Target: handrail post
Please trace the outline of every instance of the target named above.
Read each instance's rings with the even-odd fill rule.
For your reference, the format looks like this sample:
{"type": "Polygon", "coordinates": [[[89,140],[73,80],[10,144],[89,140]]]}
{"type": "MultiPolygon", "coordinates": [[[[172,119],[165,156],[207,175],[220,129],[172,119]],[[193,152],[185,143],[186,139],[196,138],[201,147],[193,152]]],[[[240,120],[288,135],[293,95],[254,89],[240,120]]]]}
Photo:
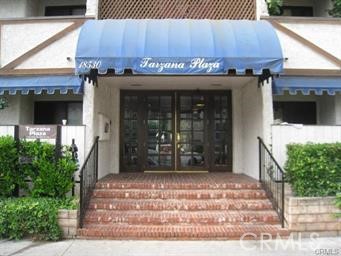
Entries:
{"type": "Polygon", "coordinates": [[[281,222],[282,222],[281,224],[282,228],[284,228],[285,212],[284,213],[285,207],[285,182],[283,174],[282,176],[282,203],[281,222]]]}
{"type": "Polygon", "coordinates": [[[96,149],[95,155],[96,153],[96,160],[95,158],[96,164],[96,168],[95,166],[96,170],[96,181],[98,181],[98,143],[99,137],[96,137],[96,147],[95,151],[96,149]]]}
{"type": "Polygon", "coordinates": [[[261,175],[262,169],[262,160],[261,147],[262,145],[261,144],[260,137],[257,137],[258,141],[259,158],[259,179],[260,183],[262,179],[262,173],[261,175]]]}
{"type": "Polygon", "coordinates": [[[79,225],[81,229],[83,226],[83,215],[82,217],[83,211],[82,206],[84,198],[83,195],[83,177],[82,173],[79,175],[80,179],[80,216],[79,225]]]}

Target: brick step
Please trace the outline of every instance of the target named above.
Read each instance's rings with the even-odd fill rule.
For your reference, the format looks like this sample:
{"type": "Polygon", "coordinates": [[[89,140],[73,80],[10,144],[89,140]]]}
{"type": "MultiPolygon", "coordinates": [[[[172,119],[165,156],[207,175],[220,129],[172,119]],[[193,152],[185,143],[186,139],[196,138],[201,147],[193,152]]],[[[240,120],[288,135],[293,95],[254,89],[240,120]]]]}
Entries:
{"type": "Polygon", "coordinates": [[[91,239],[114,239],[118,240],[125,239],[137,239],[172,240],[176,239],[189,240],[215,240],[219,239],[224,240],[239,240],[244,234],[248,234],[243,239],[260,239],[262,234],[266,234],[264,238],[269,238],[269,234],[273,237],[279,235],[282,237],[287,237],[289,233],[287,229],[283,229],[278,225],[257,225],[253,224],[243,225],[166,225],[136,225],[118,224],[107,226],[109,225],[88,225],[83,228],[78,230],[78,235],[80,238],[91,239]]]}
{"type": "Polygon", "coordinates": [[[85,224],[105,224],[126,223],[132,225],[160,225],[187,224],[220,225],[230,223],[236,224],[243,223],[257,223],[278,224],[279,220],[278,216],[273,210],[265,211],[201,211],[197,212],[179,211],[118,211],[96,210],[87,211],[85,218],[85,224]]]}
{"type": "Polygon", "coordinates": [[[223,199],[233,198],[256,199],[262,199],[266,198],[266,194],[264,190],[232,190],[228,189],[224,190],[145,190],[123,189],[95,189],[93,193],[93,198],[111,198],[140,199],[189,199],[193,200],[198,199],[223,199]]]}
{"type": "Polygon", "coordinates": [[[272,203],[267,199],[249,200],[251,199],[225,199],[203,200],[185,200],[187,199],[179,200],[174,199],[172,200],[166,200],[158,199],[154,200],[148,199],[142,199],[138,200],[130,199],[112,199],[108,198],[104,199],[91,199],[89,206],[89,209],[120,210],[122,211],[131,210],[145,210],[154,211],[185,210],[189,211],[212,210],[267,210],[272,209],[272,203]]]}
{"type": "Polygon", "coordinates": [[[257,182],[241,183],[179,183],[181,182],[175,183],[163,183],[141,182],[109,182],[101,181],[96,184],[96,189],[165,189],[188,190],[209,189],[213,190],[230,189],[261,189],[261,184],[257,182]]]}

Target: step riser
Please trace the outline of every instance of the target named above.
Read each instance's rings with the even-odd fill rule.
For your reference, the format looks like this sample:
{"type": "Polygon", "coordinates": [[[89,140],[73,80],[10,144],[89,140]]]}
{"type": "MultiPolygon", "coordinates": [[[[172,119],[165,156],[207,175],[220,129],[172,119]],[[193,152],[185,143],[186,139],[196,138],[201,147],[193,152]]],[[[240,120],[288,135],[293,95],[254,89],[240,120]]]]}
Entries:
{"type": "Polygon", "coordinates": [[[124,199],[122,198],[129,199],[183,199],[194,200],[201,199],[199,200],[206,199],[266,199],[266,193],[263,191],[251,192],[241,191],[217,192],[207,192],[203,191],[196,193],[186,192],[188,191],[182,192],[151,192],[141,191],[137,192],[117,191],[95,190],[93,193],[93,198],[101,198],[124,199]]]}
{"type": "Polygon", "coordinates": [[[259,223],[268,224],[277,224],[279,220],[278,217],[270,216],[262,216],[264,217],[256,216],[247,216],[249,217],[215,218],[209,218],[211,217],[203,218],[199,218],[195,217],[191,218],[185,217],[172,217],[164,218],[142,217],[112,217],[114,218],[106,217],[85,217],[85,224],[110,224],[123,223],[131,225],[171,225],[182,224],[211,225],[234,224],[254,223],[261,224],[259,223]]]}
{"type": "Polygon", "coordinates": [[[218,210],[216,211],[225,210],[253,210],[257,211],[260,210],[271,210],[272,208],[271,203],[259,204],[248,204],[238,205],[230,204],[226,205],[222,204],[209,204],[211,205],[203,204],[169,204],[166,202],[163,204],[156,204],[152,202],[148,204],[134,203],[121,203],[117,204],[105,203],[90,203],[89,209],[94,210],[94,209],[103,210],[120,210],[124,211],[133,210],[138,210],[161,211],[172,211],[172,210],[176,211],[183,210],[191,211],[212,210],[218,210]]]}
{"type": "Polygon", "coordinates": [[[140,183],[96,183],[96,189],[164,189],[183,190],[187,190],[208,189],[212,190],[227,189],[248,189],[257,190],[261,189],[261,184],[255,183],[248,183],[250,184],[242,183],[238,183],[216,184],[180,184],[182,183],[176,184],[160,184],[140,183]]]}
{"type": "MultiPolygon", "coordinates": [[[[141,230],[137,231],[133,229],[105,230],[107,231],[92,229],[83,229],[79,230],[78,235],[82,237],[93,239],[135,239],[147,239],[145,240],[154,239],[161,240],[168,239],[187,240],[206,239],[210,239],[214,240],[218,239],[227,240],[239,240],[245,233],[251,231],[235,231],[209,230],[208,226],[206,230],[200,229],[194,229],[190,231],[176,231],[173,229],[169,229],[169,231],[165,231],[161,229],[156,231],[141,230]]],[[[255,230],[252,230],[252,236],[243,237],[244,240],[251,240],[260,239],[263,233],[270,235],[273,237],[281,236],[283,238],[288,237],[289,233],[285,230],[263,232],[255,230]]]]}

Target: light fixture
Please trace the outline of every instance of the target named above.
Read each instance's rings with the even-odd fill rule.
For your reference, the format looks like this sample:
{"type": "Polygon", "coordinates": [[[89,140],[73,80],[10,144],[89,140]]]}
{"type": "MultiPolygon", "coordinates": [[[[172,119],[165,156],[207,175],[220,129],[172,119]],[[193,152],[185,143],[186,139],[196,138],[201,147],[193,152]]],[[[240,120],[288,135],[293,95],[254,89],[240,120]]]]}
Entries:
{"type": "Polygon", "coordinates": [[[221,84],[212,84],[209,86],[216,87],[221,87],[223,85],[221,84]]]}
{"type": "Polygon", "coordinates": [[[139,84],[132,84],[129,86],[136,87],[141,87],[143,85],[139,84]]]}

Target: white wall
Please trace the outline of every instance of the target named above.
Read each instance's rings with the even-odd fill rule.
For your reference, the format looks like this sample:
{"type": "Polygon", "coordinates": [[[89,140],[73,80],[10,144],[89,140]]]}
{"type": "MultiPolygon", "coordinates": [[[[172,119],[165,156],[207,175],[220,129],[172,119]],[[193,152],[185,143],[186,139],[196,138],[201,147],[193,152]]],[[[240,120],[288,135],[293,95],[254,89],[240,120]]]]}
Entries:
{"type": "MultiPolygon", "coordinates": [[[[1,26],[0,57],[0,66],[4,66],[36,46],[72,24],[70,21],[57,21],[55,22],[42,22],[18,24],[5,24],[1,26]]],[[[79,30],[78,29],[59,40],[53,43],[40,52],[39,52],[18,66],[18,68],[26,68],[30,69],[39,68],[74,68],[75,65],[74,60],[76,49],[79,30]],[[72,59],[68,61],[67,56],[72,59]]]]}
{"type": "Polygon", "coordinates": [[[263,115],[262,92],[260,88],[258,88],[257,82],[253,81],[243,87],[242,92],[242,114],[243,120],[242,125],[243,137],[243,155],[244,157],[243,172],[248,175],[254,178],[259,178],[258,159],[258,147],[257,136],[263,137],[263,115]]]}
{"type": "Polygon", "coordinates": [[[26,0],[0,0],[0,19],[5,18],[19,18],[26,17],[26,0]]]}
{"type": "MultiPolygon", "coordinates": [[[[287,20],[278,17],[280,24],[296,33],[338,58],[341,59],[341,48],[337,42],[341,42],[341,22],[337,21],[327,22],[328,21],[308,20],[287,20]]],[[[299,42],[291,37],[280,31],[276,30],[278,36],[282,47],[284,57],[288,58],[284,63],[284,68],[297,69],[328,69],[341,71],[340,66],[312,50],[305,45],[299,42]]]]}
{"type": "MultiPolygon", "coordinates": [[[[83,103],[83,121],[86,127],[86,139],[85,152],[88,153],[94,141],[95,137],[100,135],[99,126],[99,113],[110,119],[112,123],[110,139],[106,141],[99,141],[99,179],[110,173],[118,172],[118,166],[116,170],[114,165],[118,165],[119,161],[118,159],[119,155],[114,149],[114,138],[119,129],[117,129],[115,117],[115,113],[119,113],[119,97],[119,91],[115,90],[112,85],[102,82],[96,87],[89,83],[85,83],[85,91],[83,103]]],[[[119,142],[115,141],[115,145],[119,145],[119,142]]]]}
{"type": "Polygon", "coordinates": [[[98,1],[100,0],[87,0],[87,7],[86,16],[93,16],[98,17],[98,1]]]}
{"type": "Polygon", "coordinates": [[[20,120],[20,104],[21,96],[19,95],[15,95],[13,96],[9,95],[5,95],[0,97],[5,97],[8,101],[8,107],[4,109],[0,110],[0,125],[3,125],[18,124],[20,120]]]}
{"type": "Polygon", "coordinates": [[[341,125],[341,92],[339,92],[335,97],[335,113],[336,119],[335,117],[335,122],[337,125],[341,125]]]}
{"type": "Polygon", "coordinates": [[[319,123],[325,125],[335,125],[336,118],[335,111],[335,97],[333,96],[324,95],[319,97],[319,123]]]}
{"type": "Polygon", "coordinates": [[[331,0],[314,0],[315,7],[314,11],[314,15],[318,17],[328,17],[330,16],[328,12],[332,7],[333,5],[331,0]]]}

